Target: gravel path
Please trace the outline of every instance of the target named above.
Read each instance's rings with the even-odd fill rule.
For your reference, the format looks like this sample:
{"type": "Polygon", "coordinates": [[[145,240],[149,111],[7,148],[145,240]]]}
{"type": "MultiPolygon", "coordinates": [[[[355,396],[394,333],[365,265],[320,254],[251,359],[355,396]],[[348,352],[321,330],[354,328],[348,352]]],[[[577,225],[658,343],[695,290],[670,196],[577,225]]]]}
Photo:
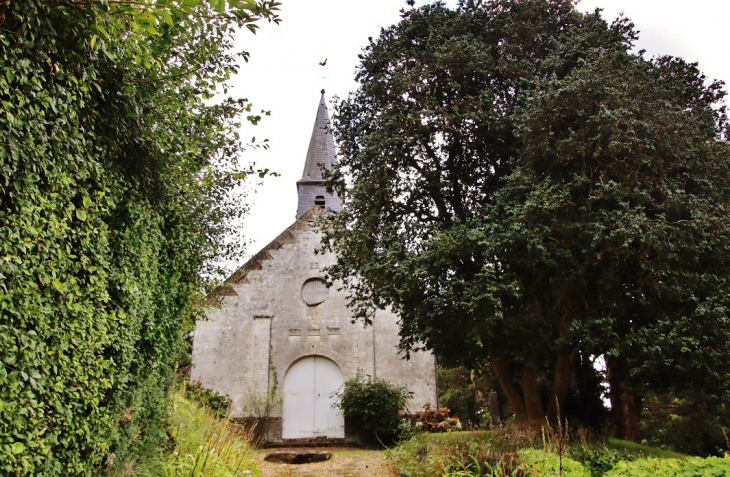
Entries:
{"type": "Polygon", "coordinates": [[[274,450],[293,450],[310,451],[315,450],[329,452],[333,455],[328,461],[317,463],[295,465],[271,463],[264,461],[264,457],[275,449],[261,449],[256,451],[257,463],[263,477],[380,477],[396,477],[397,473],[393,470],[385,459],[383,451],[365,450],[354,448],[332,448],[322,447],[320,448],[299,448],[276,449],[274,450]]]}

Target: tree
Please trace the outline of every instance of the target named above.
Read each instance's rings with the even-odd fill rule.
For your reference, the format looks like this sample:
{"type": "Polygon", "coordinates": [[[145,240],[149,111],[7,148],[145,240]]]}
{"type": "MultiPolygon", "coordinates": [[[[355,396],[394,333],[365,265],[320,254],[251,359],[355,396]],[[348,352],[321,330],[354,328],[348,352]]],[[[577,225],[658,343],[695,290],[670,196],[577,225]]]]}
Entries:
{"type": "MultiPolygon", "coordinates": [[[[570,321],[575,334],[571,340],[593,354],[606,354],[612,388],[612,408],[617,412],[637,406],[620,400],[618,389],[629,387],[630,381],[648,383],[655,389],[692,384],[706,390],[728,389],[720,366],[726,365],[727,319],[722,310],[725,301],[727,258],[727,144],[717,135],[726,129],[724,113],[711,107],[724,97],[719,84],[707,85],[695,66],[673,58],[660,58],[650,63],[634,56],[598,54],[560,80],[548,81],[532,95],[521,125],[522,150],[499,216],[500,227],[524,230],[518,241],[505,236],[506,241],[522,258],[511,262],[525,270],[538,265],[554,278],[563,280],[565,291],[538,292],[567,311],[571,305],[580,313],[570,321]]],[[[634,416],[620,415],[623,434],[637,439],[638,424],[634,416]]]]}
{"type": "Polygon", "coordinates": [[[391,306],[401,317],[401,346],[407,350],[430,348],[446,363],[490,362],[519,420],[554,419],[565,404],[577,351],[606,356],[617,382],[681,383],[680,375],[723,394],[728,388],[719,367],[727,363],[726,230],[728,144],[721,135],[726,129],[724,111],[713,108],[724,95],[719,84],[705,85],[695,66],[668,57],[649,61],[628,51],[636,37],[632,23],[622,18],[608,26],[597,12],[581,15],[569,0],[497,0],[489,2],[463,2],[453,11],[439,4],[405,12],[401,23],[387,29],[365,49],[358,73],[359,89],[339,105],[333,122],[343,158],[329,184],[349,199],[322,242],[338,254],[338,264],[328,270],[332,279],[343,280],[356,315],[367,320],[371,308],[391,306]]]}
{"type": "Polygon", "coordinates": [[[221,244],[244,207],[225,195],[255,170],[237,157],[248,146],[239,138],[237,128],[244,117],[254,123],[260,119],[246,100],[224,99],[216,103],[203,101],[225,87],[241,56],[230,52],[239,20],[235,15],[213,15],[207,5],[171,12],[171,21],[157,25],[154,34],[134,27],[123,14],[117,17],[107,2],[13,0],[0,4],[0,350],[0,473],[10,475],[91,475],[166,442],[167,393],[176,361],[185,355],[186,338],[195,322],[207,279],[216,269],[215,260],[229,251],[221,244]],[[97,36],[102,27],[109,35],[97,36]]]}

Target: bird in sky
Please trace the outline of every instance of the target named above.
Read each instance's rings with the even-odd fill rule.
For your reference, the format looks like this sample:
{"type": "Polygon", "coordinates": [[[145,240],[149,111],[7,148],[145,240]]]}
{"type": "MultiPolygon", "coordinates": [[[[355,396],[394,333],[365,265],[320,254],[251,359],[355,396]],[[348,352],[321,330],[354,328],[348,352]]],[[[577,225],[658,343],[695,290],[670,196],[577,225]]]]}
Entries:
{"type": "Polygon", "coordinates": [[[324,66],[326,65],[327,61],[327,59],[323,60],[325,61],[319,62],[319,65],[324,66]]]}

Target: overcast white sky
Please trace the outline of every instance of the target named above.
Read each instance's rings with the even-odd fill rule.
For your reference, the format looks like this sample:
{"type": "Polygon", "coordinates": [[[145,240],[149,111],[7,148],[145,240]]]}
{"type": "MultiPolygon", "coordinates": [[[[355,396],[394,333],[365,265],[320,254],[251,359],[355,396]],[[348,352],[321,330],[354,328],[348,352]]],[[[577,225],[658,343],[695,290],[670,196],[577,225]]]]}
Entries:
{"type": "MultiPolygon", "coordinates": [[[[321,89],[325,89],[328,103],[334,94],[344,97],[358,86],[353,79],[358,60],[357,55],[371,36],[377,38],[381,29],[399,21],[399,10],[406,6],[405,0],[282,0],[281,25],[263,24],[257,35],[241,33],[238,46],[251,53],[250,61],[242,67],[234,83],[233,95],[248,98],[256,110],[265,109],[273,113],[257,126],[245,126],[242,131],[243,138],[269,139],[270,149],[266,151],[251,151],[245,159],[256,161],[257,167],[267,167],[280,173],[281,177],[269,178],[249,198],[253,205],[244,227],[245,239],[251,241],[247,256],[254,254],[293,222],[295,218],[297,196],[295,182],[300,178],[315,117],[321,89]],[[326,66],[318,65],[327,58],[326,66]]],[[[633,21],[640,32],[638,48],[647,50],[647,55],[669,54],[699,63],[700,70],[712,79],[723,79],[730,84],[730,63],[727,52],[727,26],[730,19],[730,0],[582,0],[578,5],[578,10],[591,11],[598,7],[604,8],[603,17],[610,21],[622,12],[633,21]]],[[[417,6],[430,2],[419,1],[417,6]]]]}

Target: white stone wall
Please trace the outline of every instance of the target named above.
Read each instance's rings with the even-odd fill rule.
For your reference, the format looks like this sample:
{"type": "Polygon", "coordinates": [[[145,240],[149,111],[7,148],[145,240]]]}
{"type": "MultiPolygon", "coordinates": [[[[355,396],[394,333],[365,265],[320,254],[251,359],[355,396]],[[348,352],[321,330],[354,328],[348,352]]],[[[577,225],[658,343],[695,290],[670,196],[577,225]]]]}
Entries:
{"type": "MultiPolygon", "coordinates": [[[[332,263],[334,255],[313,254],[320,245],[320,234],[313,229],[312,218],[321,213],[316,209],[307,213],[258,256],[265,258],[247,266],[251,270],[231,286],[236,295],[222,297],[221,308],[209,310],[209,320],[198,324],[194,337],[192,380],[200,380],[203,385],[229,395],[233,401],[233,416],[244,417],[247,400],[256,392],[263,397],[276,380],[280,391],[285,375],[290,366],[300,358],[313,355],[326,356],[341,368],[346,381],[360,371],[364,374],[377,376],[408,387],[415,394],[410,408],[415,410],[427,402],[436,403],[437,396],[434,357],[426,353],[415,353],[409,362],[400,358],[397,351],[398,337],[397,316],[381,310],[375,316],[373,326],[364,326],[360,322],[352,324],[344,293],[331,288],[325,301],[315,306],[308,306],[302,298],[302,286],[307,279],[320,277],[322,268],[332,263]]],[[[274,409],[271,417],[281,417],[281,411],[280,407],[274,409]]]]}

